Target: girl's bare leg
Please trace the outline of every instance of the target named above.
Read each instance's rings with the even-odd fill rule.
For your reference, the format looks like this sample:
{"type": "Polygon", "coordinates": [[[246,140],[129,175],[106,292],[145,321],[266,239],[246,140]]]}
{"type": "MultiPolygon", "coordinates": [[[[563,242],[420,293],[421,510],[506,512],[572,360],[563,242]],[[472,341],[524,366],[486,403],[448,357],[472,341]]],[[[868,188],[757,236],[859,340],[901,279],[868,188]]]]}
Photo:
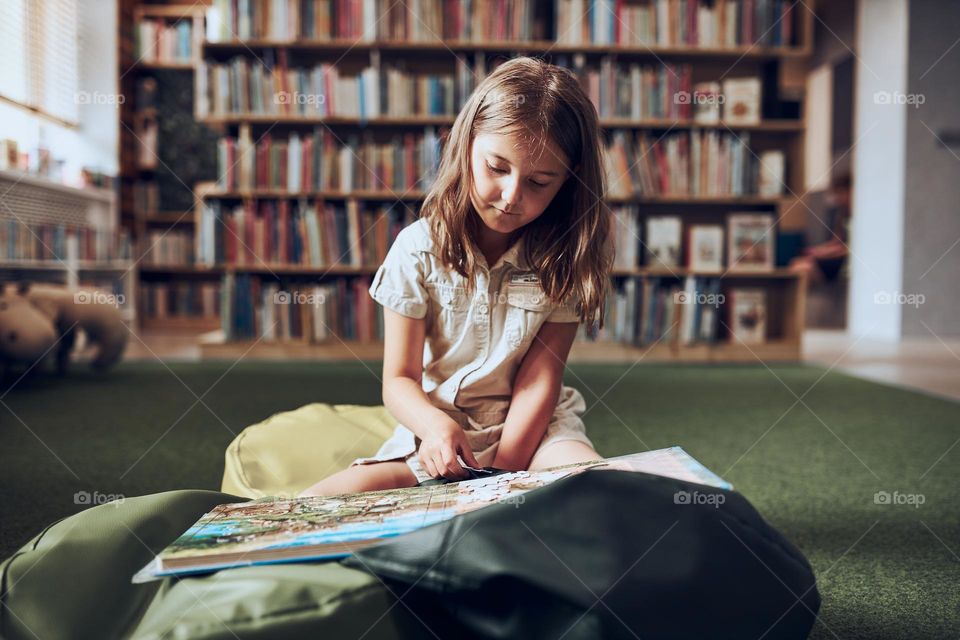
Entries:
{"type": "Polygon", "coordinates": [[[536,453],[533,458],[529,467],[530,472],[557,466],[602,459],[600,455],[590,446],[580,441],[570,440],[563,440],[549,445],[536,453]]]}
{"type": "Polygon", "coordinates": [[[300,493],[298,497],[313,496],[331,496],[352,493],[398,488],[412,487],[417,484],[416,478],[406,463],[402,461],[391,461],[351,466],[318,482],[300,493]]]}

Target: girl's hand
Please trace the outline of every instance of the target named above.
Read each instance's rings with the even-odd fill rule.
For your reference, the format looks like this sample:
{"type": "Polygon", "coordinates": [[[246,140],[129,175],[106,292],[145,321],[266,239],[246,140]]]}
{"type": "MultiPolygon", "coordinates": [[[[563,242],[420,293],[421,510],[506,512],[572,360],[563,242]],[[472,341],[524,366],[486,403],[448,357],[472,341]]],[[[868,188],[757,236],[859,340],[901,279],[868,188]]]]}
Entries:
{"type": "Polygon", "coordinates": [[[468,474],[457,459],[458,454],[469,466],[480,467],[473,454],[464,431],[456,422],[451,419],[432,430],[429,436],[422,440],[418,453],[420,464],[429,475],[434,478],[442,477],[453,480],[466,478],[468,474]]]}

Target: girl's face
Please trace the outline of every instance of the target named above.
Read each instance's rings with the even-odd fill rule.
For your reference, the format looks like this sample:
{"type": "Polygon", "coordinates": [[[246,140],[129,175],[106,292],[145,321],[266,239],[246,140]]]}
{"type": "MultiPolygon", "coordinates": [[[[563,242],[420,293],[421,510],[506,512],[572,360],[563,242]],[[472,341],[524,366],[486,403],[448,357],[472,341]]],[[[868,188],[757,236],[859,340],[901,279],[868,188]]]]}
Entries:
{"type": "Polygon", "coordinates": [[[542,214],[569,176],[568,158],[551,139],[538,155],[514,133],[500,134],[481,134],[474,139],[471,151],[471,165],[472,181],[471,198],[474,207],[487,227],[492,231],[509,234],[532,222],[542,214]]]}

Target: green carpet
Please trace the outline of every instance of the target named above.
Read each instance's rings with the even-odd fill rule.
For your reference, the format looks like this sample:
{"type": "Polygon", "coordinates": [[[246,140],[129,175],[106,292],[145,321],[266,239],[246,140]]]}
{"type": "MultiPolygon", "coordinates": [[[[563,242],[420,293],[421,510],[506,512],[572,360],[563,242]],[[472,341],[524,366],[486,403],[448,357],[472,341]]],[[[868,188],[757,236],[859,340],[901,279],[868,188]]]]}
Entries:
{"type": "MultiPolygon", "coordinates": [[[[800,366],[730,366],[726,367],[577,365],[568,370],[565,382],[580,389],[587,401],[587,428],[601,454],[614,455],[678,444],[728,480],[809,557],[817,575],[824,604],[812,638],[956,638],[960,625],[960,511],[955,492],[960,483],[960,446],[950,449],[960,437],[960,404],[800,366]],[[923,505],[874,504],[877,492],[923,495],[923,505]]],[[[379,363],[318,364],[306,363],[217,363],[165,365],[158,363],[127,364],[101,377],[79,370],[66,379],[34,376],[19,383],[0,403],[0,557],[5,557],[49,522],[83,509],[75,500],[76,491],[130,496],[181,488],[219,488],[224,451],[236,431],[273,413],[311,402],[379,404],[379,363]]]]}

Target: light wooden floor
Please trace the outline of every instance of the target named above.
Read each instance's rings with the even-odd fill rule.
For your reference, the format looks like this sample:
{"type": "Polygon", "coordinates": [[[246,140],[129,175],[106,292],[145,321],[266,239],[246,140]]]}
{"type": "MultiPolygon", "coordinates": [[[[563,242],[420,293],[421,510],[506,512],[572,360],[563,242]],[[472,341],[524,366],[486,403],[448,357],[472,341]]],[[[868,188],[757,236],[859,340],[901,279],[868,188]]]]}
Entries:
{"type": "MultiPolygon", "coordinates": [[[[927,339],[907,339],[898,344],[847,335],[844,331],[808,330],[804,337],[804,361],[874,381],[895,385],[960,400],[960,339],[941,339],[931,336],[927,339]]],[[[125,358],[129,360],[157,359],[183,361],[197,361],[201,357],[194,336],[146,334],[131,338],[125,358]]]]}

